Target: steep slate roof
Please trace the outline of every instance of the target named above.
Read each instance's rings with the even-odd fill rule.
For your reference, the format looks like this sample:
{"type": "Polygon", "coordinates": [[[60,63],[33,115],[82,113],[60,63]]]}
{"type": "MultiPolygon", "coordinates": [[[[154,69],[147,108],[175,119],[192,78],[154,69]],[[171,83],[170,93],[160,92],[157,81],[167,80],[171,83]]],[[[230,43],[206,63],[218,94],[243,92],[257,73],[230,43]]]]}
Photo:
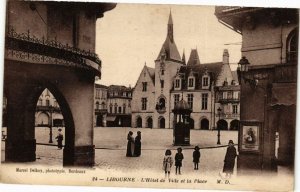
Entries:
{"type": "Polygon", "coordinates": [[[166,59],[169,60],[174,60],[182,62],[181,58],[174,40],[173,33],[173,22],[171,13],[170,11],[168,26],[168,31],[166,39],[162,46],[162,47],[157,58],[157,60],[160,60],[162,54],[166,54],[166,59]]]}
{"type": "Polygon", "coordinates": [[[190,54],[189,61],[188,59],[187,65],[195,65],[200,64],[199,56],[197,51],[196,49],[192,49],[190,54]]]}
{"type": "Polygon", "coordinates": [[[106,88],[107,90],[108,87],[104,85],[95,83],[95,87],[98,88],[106,88]]]}
{"type": "Polygon", "coordinates": [[[156,69],[152,68],[146,66],[150,76],[154,84],[155,84],[155,70],[156,69]]]}
{"type": "Polygon", "coordinates": [[[187,89],[187,84],[189,75],[191,72],[192,71],[195,77],[195,89],[200,89],[201,87],[202,81],[202,77],[204,74],[206,70],[209,75],[210,75],[211,79],[210,81],[212,82],[214,81],[215,82],[222,70],[223,62],[217,62],[215,63],[200,64],[194,65],[181,66],[179,72],[179,73],[184,74],[184,78],[182,84],[182,89],[187,89]]]}
{"type": "Polygon", "coordinates": [[[166,58],[167,60],[170,59],[178,61],[182,62],[181,61],[180,55],[179,53],[176,45],[174,41],[172,43],[169,37],[167,37],[163,45],[157,58],[157,60],[159,60],[161,55],[164,53],[166,54],[166,58]]]}
{"type": "Polygon", "coordinates": [[[114,91],[132,91],[132,88],[127,87],[122,85],[110,85],[109,87],[108,85],[108,90],[109,92],[114,91]]]}

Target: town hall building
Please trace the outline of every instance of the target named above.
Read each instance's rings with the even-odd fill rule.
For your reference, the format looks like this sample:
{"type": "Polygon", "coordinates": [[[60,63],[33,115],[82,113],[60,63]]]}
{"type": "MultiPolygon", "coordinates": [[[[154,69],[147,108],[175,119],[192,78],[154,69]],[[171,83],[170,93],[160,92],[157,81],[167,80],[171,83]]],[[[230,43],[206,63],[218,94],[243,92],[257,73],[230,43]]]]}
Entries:
{"type": "Polygon", "coordinates": [[[181,58],[174,40],[173,29],[173,22],[171,13],[170,12],[167,30],[167,37],[155,61],[155,68],[149,67],[145,64],[134,88],[132,100],[132,127],[155,128],[173,128],[173,115],[172,111],[177,103],[182,99],[187,101],[192,111],[190,121],[191,128],[196,129],[216,129],[218,123],[224,129],[237,129],[239,121],[239,88],[238,81],[229,66],[229,55],[228,50],[224,50],[223,55],[223,59],[221,62],[201,64],[197,49],[191,50],[190,57],[186,63],[184,52],[181,58]],[[227,92],[230,95],[227,97],[227,92]],[[232,115],[234,112],[236,115],[232,115]]]}

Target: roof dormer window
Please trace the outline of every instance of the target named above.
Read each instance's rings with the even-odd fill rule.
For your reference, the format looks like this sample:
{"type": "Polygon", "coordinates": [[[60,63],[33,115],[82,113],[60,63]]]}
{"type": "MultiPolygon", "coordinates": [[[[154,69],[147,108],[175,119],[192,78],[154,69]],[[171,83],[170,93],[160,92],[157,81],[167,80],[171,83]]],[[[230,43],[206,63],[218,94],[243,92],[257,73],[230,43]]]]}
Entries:
{"type": "Polygon", "coordinates": [[[175,77],[174,82],[174,90],[181,90],[181,88],[182,82],[181,84],[182,80],[181,77],[178,75],[179,76],[175,77]]]}
{"type": "Polygon", "coordinates": [[[188,90],[194,89],[195,87],[195,78],[196,77],[192,76],[188,78],[188,90]]]}
{"type": "Polygon", "coordinates": [[[202,80],[202,89],[208,89],[210,84],[210,77],[207,75],[203,75],[202,80]]]}
{"type": "Polygon", "coordinates": [[[193,87],[194,85],[194,79],[193,78],[189,78],[188,81],[188,85],[189,87],[193,87]]]}

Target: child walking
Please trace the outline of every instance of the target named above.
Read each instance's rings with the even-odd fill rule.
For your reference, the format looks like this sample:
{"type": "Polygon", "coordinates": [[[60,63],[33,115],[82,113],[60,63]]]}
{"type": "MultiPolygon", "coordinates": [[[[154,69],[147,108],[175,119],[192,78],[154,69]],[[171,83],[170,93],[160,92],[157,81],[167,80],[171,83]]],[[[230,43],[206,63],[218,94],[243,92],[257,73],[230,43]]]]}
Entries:
{"type": "Polygon", "coordinates": [[[198,146],[195,146],[193,154],[194,169],[194,170],[198,170],[198,166],[200,157],[201,156],[200,149],[198,146]]]}
{"type": "Polygon", "coordinates": [[[171,156],[171,150],[167,149],[165,153],[165,156],[163,162],[163,169],[165,172],[165,178],[170,177],[170,172],[173,162],[173,160],[171,156]]]}
{"type": "Polygon", "coordinates": [[[175,156],[175,161],[176,171],[176,175],[178,171],[179,174],[181,174],[181,170],[180,169],[182,165],[182,161],[184,158],[183,154],[182,153],[182,148],[179,147],[177,150],[178,151],[175,156]]]}

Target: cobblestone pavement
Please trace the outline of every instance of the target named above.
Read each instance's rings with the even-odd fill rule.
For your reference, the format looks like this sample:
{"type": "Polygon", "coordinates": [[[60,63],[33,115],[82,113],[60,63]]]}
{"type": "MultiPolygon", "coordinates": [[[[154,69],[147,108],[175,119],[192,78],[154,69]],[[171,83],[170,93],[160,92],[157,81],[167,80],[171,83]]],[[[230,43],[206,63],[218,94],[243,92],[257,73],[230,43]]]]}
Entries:
{"type": "MultiPolygon", "coordinates": [[[[114,170],[124,172],[135,172],[141,170],[162,171],[162,162],[164,155],[166,149],[171,149],[173,158],[175,156],[177,147],[172,145],[173,133],[171,129],[119,128],[95,128],[94,135],[94,143],[96,148],[95,167],[103,170],[114,170]],[[142,155],[139,157],[126,157],[127,134],[130,130],[133,131],[135,136],[137,131],[142,131],[142,155]]],[[[222,170],[224,157],[226,152],[226,146],[222,147],[216,146],[217,138],[217,131],[191,130],[191,146],[182,147],[184,156],[182,172],[184,174],[216,175],[222,170]],[[192,153],[195,145],[198,145],[201,149],[200,167],[198,171],[193,170],[192,153]],[[217,148],[209,148],[211,147],[219,147],[217,148]]],[[[42,145],[37,145],[36,155],[37,157],[35,164],[62,165],[63,154],[62,150],[58,150],[56,146],[42,145]]],[[[43,143],[48,144],[49,138],[49,128],[36,128],[36,137],[37,143],[43,143]]],[[[230,138],[237,144],[237,131],[221,131],[221,144],[225,146],[230,138]]],[[[2,154],[1,160],[4,161],[4,143],[2,140],[2,154]]],[[[57,131],[54,127],[53,132],[53,139],[55,136],[57,131]]],[[[55,145],[56,143],[55,138],[53,140],[55,145]]]]}

